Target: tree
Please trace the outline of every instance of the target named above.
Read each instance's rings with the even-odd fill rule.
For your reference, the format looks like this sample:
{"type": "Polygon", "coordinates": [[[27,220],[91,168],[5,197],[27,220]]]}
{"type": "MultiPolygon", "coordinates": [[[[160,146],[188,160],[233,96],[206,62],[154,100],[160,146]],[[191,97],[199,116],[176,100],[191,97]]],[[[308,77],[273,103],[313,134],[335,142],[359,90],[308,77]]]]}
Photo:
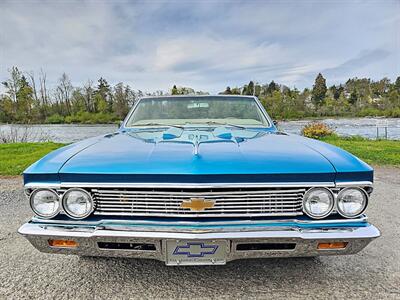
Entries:
{"type": "Polygon", "coordinates": [[[341,86],[337,87],[336,85],[332,85],[329,89],[329,91],[334,100],[338,100],[340,96],[340,94],[343,90],[343,87],[341,86]]]}
{"type": "Polygon", "coordinates": [[[10,97],[13,102],[17,102],[17,93],[20,88],[22,74],[17,67],[12,67],[9,71],[10,75],[10,79],[4,82],[2,82],[3,86],[7,89],[7,93],[10,97]]]}
{"type": "Polygon", "coordinates": [[[42,69],[39,74],[38,81],[39,79],[39,85],[37,85],[36,77],[34,72],[31,72],[27,73],[29,78],[29,82],[33,92],[33,96],[35,100],[35,104],[38,108],[38,111],[40,115],[39,118],[42,119],[46,119],[48,115],[48,108],[49,104],[48,91],[46,84],[46,74],[42,69]]]}
{"type": "Polygon", "coordinates": [[[85,85],[84,84],[83,91],[83,97],[85,105],[85,110],[88,112],[95,112],[95,104],[93,100],[93,82],[90,80],[89,79],[85,85]]]}
{"type": "Polygon", "coordinates": [[[240,88],[236,87],[231,89],[231,93],[234,95],[240,95],[241,93],[240,88]]]}
{"type": "Polygon", "coordinates": [[[398,76],[395,81],[394,86],[396,90],[400,93],[400,76],[398,76]]]}
{"type": "Polygon", "coordinates": [[[244,93],[246,95],[253,95],[255,92],[255,86],[253,81],[250,81],[244,93]]]}
{"type": "Polygon", "coordinates": [[[100,77],[99,81],[98,79],[98,84],[96,92],[95,99],[97,110],[104,113],[107,112],[112,112],[113,102],[112,104],[113,100],[111,89],[108,83],[104,78],[100,77]]]}
{"type": "Polygon", "coordinates": [[[219,94],[223,94],[228,95],[232,94],[231,88],[229,86],[227,87],[226,87],[225,91],[219,94]]]}
{"type": "Polygon", "coordinates": [[[36,119],[36,115],[33,111],[35,107],[34,104],[33,91],[31,86],[30,86],[28,81],[24,75],[22,75],[19,84],[19,88],[16,95],[17,101],[16,118],[26,123],[30,123],[36,119]]]}
{"type": "MultiPolygon", "coordinates": [[[[61,108],[65,107],[64,115],[67,115],[71,113],[71,102],[70,104],[71,96],[73,91],[73,87],[71,82],[69,78],[66,74],[67,73],[63,73],[59,79],[59,83],[57,87],[56,88],[56,97],[59,102],[61,108]]],[[[61,109],[62,113],[63,109],[61,109]]]]}
{"type": "Polygon", "coordinates": [[[312,100],[317,106],[322,104],[324,102],[326,95],[327,90],[326,81],[324,77],[323,77],[321,73],[319,73],[316,78],[315,81],[312,92],[312,100]]]}
{"type": "Polygon", "coordinates": [[[177,85],[174,85],[171,91],[171,95],[177,95],[178,94],[178,90],[176,86],[177,85]]]}
{"type": "Polygon", "coordinates": [[[29,123],[34,120],[36,116],[33,113],[33,109],[35,108],[33,90],[28,81],[26,77],[21,73],[17,67],[12,67],[9,71],[10,75],[10,79],[2,83],[6,90],[7,98],[3,100],[4,109],[10,112],[11,111],[12,117],[4,117],[7,119],[14,119],[20,122],[29,123]]]}
{"type": "Polygon", "coordinates": [[[358,95],[356,91],[355,90],[351,92],[349,99],[349,103],[353,104],[352,105],[356,104],[358,99],[358,95]]]}
{"type": "Polygon", "coordinates": [[[279,90],[279,86],[272,80],[268,85],[267,88],[266,92],[268,93],[266,94],[272,95],[273,92],[277,90],[279,90]]]}
{"type": "Polygon", "coordinates": [[[136,98],[136,96],[129,86],[129,85],[125,86],[120,81],[114,88],[114,93],[113,110],[118,119],[121,120],[126,116],[129,110],[130,106],[132,106],[133,105],[136,98]]]}

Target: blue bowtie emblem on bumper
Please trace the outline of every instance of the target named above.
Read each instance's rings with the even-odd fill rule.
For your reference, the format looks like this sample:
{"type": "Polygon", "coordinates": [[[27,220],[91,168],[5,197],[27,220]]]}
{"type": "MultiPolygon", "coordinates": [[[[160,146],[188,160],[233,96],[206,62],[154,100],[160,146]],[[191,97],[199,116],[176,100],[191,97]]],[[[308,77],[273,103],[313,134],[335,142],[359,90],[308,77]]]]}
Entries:
{"type": "Polygon", "coordinates": [[[214,254],[217,250],[218,249],[218,245],[208,245],[201,242],[189,242],[185,245],[181,245],[176,247],[173,253],[173,255],[185,255],[188,257],[203,257],[206,255],[210,255],[214,254]]]}

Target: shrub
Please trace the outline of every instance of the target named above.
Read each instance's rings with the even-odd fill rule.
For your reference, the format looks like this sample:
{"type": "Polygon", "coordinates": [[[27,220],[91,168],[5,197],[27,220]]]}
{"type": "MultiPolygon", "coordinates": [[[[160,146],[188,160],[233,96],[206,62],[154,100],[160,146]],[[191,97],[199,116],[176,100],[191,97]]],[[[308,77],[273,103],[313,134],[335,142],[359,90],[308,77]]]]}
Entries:
{"type": "Polygon", "coordinates": [[[376,116],[383,116],[385,115],[385,111],[377,109],[378,108],[365,108],[363,109],[357,113],[357,116],[361,117],[376,116]]]}
{"type": "Polygon", "coordinates": [[[329,136],[331,136],[335,135],[335,134],[334,130],[327,125],[323,123],[319,122],[313,122],[303,127],[302,132],[301,132],[303,136],[311,138],[318,139],[329,136]]]}
{"type": "Polygon", "coordinates": [[[70,123],[91,124],[102,124],[113,123],[117,118],[114,114],[104,113],[98,112],[100,113],[92,113],[81,111],[77,113],[66,117],[65,118],[65,123],[70,123]]]}
{"type": "Polygon", "coordinates": [[[10,126],[5,126],[4,128],[0,128],[0,143],[25,143],[33,141],[41,142],[45,142],[50,141],[53,137],[49,134],[45,132],[41,129],[36,127],[31,127],[27,125],[19,126],[21,125],[12,125],[10,126]]]}
{"type": "Polygon", "coordinates": [[[46,118],[45,123],[54,124],[61,124],[65,122],[64,117],[58,114],[54,114],[46,118]]]}
{"type": "Polygon", "coordinates": [[[400,108],[398,107],[399,108],[395,108],[391,111],[390,116],[390,117],[399,118],[400,118],[400,108]]]}

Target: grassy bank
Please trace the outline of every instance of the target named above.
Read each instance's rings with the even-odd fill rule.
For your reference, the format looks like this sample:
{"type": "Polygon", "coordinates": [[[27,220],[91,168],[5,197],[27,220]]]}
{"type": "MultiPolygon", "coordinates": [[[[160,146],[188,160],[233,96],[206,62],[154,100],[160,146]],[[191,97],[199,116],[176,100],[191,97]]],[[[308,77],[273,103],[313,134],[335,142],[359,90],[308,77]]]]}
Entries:
{"type": "MultiPolygon", "coordinates": [[[[368,163],[375,165],[387,165],[400,166],[400,141],[374,140],[369,140],[361,138],[349,138],[327,137],[322,139],[324,141],[340,147],[352,153],[368,163]]],[[[0,175],[18,175],[22,173],[25,168],[46,154],[64,145],[63,144],[51,143],[16,143],[12,144],[0,144],[0,175]]]]}
{"type": "Polygon", "coordinates": [[[345,138],[337,137],[326,137],[322,139],[325,142],[332,144],[341,148],[355,155],[366,162],[373,165],[387,165],[400,166],[400,141],[386,140],[370,140],[358,137],[345,138]]]}
{"type": "Polygon", "coordinates": [[[51,143],[11,143],[9,144],[0,144],[0,175],[17,175],[22,174],[23,170],[34,162],[48,153],[64,145],[63,144],[51,143]]]}

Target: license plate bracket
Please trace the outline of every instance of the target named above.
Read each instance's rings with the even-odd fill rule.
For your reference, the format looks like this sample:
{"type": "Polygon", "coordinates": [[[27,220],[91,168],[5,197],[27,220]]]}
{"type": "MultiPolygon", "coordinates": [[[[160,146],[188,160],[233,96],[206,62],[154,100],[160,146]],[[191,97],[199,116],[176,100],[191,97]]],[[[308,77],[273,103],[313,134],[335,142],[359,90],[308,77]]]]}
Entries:
{"type": "Polygon", "coordinates": [[[166,265],[222,265],[226,264],[226,260],[228,249],[228,241],[224,240],[166,240],[166,265]]]}

